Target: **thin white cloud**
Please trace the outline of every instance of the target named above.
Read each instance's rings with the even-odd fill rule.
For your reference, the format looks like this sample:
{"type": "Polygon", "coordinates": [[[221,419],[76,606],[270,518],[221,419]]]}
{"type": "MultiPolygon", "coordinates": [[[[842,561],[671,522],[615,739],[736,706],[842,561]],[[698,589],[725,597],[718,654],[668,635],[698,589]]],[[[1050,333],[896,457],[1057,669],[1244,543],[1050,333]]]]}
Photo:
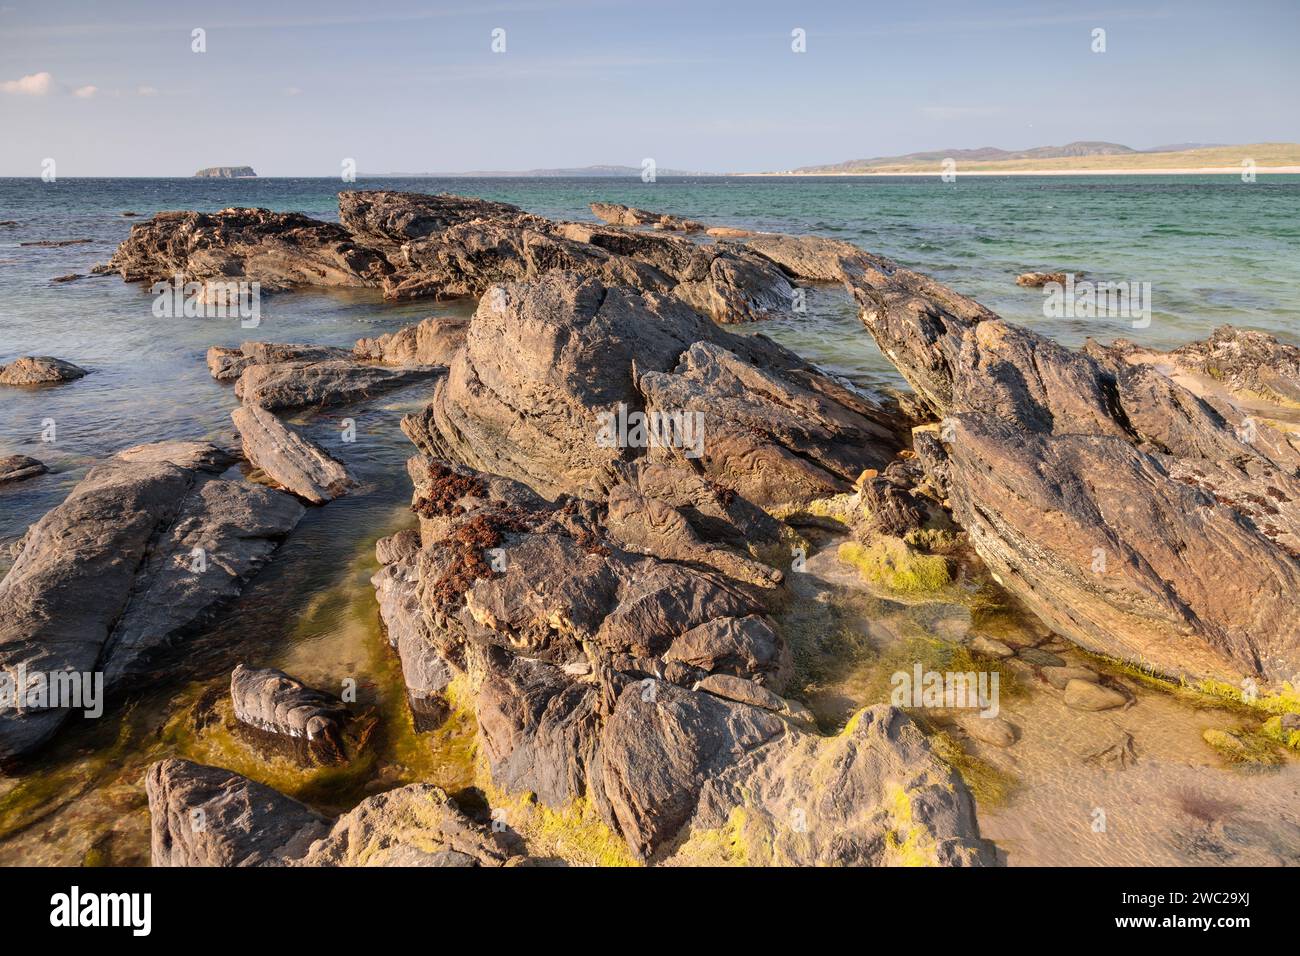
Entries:
{"type": "Polygon", "coordinates": [[[80,98],[89,98],[93,97],[99,92],[98,87],[91,85],[85,85],[74,90],[73,95],[80,98]]]}
{"type": "Polygon", "coordinates": [[[21,95],[40,96],[48,95],[54,88],[53,76],[48,72],[39,72],[30,75],[26,75],[17,80],[4,81],[0,86],[0,90],[6,93],[21,95]]]}

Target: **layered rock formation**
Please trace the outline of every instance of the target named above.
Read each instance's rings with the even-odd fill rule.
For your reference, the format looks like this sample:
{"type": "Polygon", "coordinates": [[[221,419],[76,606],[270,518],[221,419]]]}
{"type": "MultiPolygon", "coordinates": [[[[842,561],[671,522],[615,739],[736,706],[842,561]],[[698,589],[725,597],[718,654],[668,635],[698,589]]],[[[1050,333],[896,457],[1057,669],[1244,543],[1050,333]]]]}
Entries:
{"type": "Polygon", "coordinates": [[[263,407],[256,405],[245,405],[232,411],[231,417],[241,436],[245,457],[280,487],[314,504],[323,504],[344,493],[357,483],[344,466],[318,445],[291,429],[263,407]]]}
{"type": "MultiPolygon", "coordinates": [[[[214,446],[201,443],[166,442],[129,449],[90,470],[64,501],[29,529],[12,568],[0,583],[0,668],[9,676],[22,673],[29,680],[69,671],[89,681],[102,674],[102,687],[109,695],[132,682],[157,652],[191,632],[218,604],[235,596],[302,516],[303,508],[292,497],[261,486],[219,477],[233,460],[214,446]]],[[[76,706],[52,697],[35,706],[0,709],[0,760],[29,754],[51,737],[72,712],[90,709],[82,705],[91,688],[86,686],[76,706]]]]}
{"type": "Polygon", "coordinates": [[[25,356],[5,365],[0,365],[0,385],[39,385],[52,384],[75,380],[85,376],[88,371],[71,363],[48,356],[25,356]]]}
{"type": "Polygon", "coordinates": [[[654,213],[646,210],[619,204],[594,202],[589,205],[592,213],[601,220],[612,225],[625,226],[646,226],[667,231],[690,233],[703,232],[706,227],[700,222],[669,214],[654,213]]]}
{"type": "Polygon", "coordinates": [[[303,745],[310,755],[327,763],[345,758],[343,732],[350,715],[345,704],[337,697],[307,686],[281,671],[269,668],[255,669],[239,664],[231,674],[230,692],[236,720],[256,730],[294,745],[303,745]]]}

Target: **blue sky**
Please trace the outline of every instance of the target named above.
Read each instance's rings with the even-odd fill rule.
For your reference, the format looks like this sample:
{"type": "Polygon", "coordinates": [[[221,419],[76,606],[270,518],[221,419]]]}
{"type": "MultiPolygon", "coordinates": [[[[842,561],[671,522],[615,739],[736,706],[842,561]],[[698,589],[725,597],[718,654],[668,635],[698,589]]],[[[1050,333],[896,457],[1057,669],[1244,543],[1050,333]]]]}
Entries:
{"type": "Polygon", "coordinates": [[[1300,1],[1204,2],[768,2],[559,0],[334,2],[0,0],[0,175],[39,175],[42,158],[54,157],[61,175],[187,175],[205,164],[252,164],[261,175],[337,175],[342,158],[355,157],[360,174],[618,164],[638,166],[648,156],[662,167],[710,171],[766,170],[919,150],[993,145],[1014,148],[1099,138],[1141,147],[1184,141],[1233,143],[1300,140],[1300,1]],[[806,30],[807,53],[791,52],[791,30],[806,30]],[[191,52],[193,28],[206,30],[206,53],[191,52]],[[1106,29],[1106,53],[1092,53],[1092,30],[1106,29]],[[505,29],[506,52],[492,53],[492,30],[505,29]]]}

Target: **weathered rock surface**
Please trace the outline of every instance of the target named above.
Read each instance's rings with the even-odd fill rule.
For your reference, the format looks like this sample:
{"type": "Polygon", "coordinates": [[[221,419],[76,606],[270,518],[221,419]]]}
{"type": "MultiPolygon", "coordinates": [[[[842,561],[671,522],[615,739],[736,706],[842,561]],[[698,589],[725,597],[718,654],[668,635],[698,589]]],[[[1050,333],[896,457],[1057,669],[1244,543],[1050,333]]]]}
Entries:
{"type": "Polygon", "coordinates": [[[355,345],[354,354],[358,359],[390,365],[448,365],[456,350],[464,344],[469,321],[462,318],[434,316],[394,332],[372,339],[361,339],[355,345]]]}
{"type": "Polygon", "coordinates": [[[343,348],[302,344],[285,344],[248,341],[235,348],[212,346],[207,353],[207,364],[212,377],[220,381],[233,381],[238,379],[245,369],[254,365],[270,365],[290,363],[311,363],[329,361],[346,361],[353,358],[353,354],[343,348]]]}
{"type": "Polygon", "coordinates": [[[647,226],[668,231],[692,233],[705,231],[704,223],[671,214],[661,214],[619,204],[594,202],[590,206],[592,213],[601,220],[612,225],[623,226],[647,226]]]}
{"type": "Polygon", "coordinates": [[[1300,580],[1297,466],[1300,456],[1280,435],[1262,434],[1252,442],[1242,441],[1243,414],[1225,403],[1197,397],[1149,364],[1130,363],[1124,350],[1091,345],[1084,351],[1068,350],[1031,331],[1008,325],[981,307],[929,284],[867,269],[855,286],[866,326],[944,426],[916,444],[937,486],[946,489],[955,517],[993,573],[1054,630],[1091,649],[1193,677],[1288,679],[1300,666],[1300,618],[1300,605],[1292,598],[1300,580]]]}
{"type": "Polygon", "coordinates": [[[445,369],[432,366],[416,366],[399,368],[362,364],[350,359],[314,362],[296,361],[265,365],[252,364],[244,369],[236,384],[236,395],[246,404],[273,410],[325,407],[367,399],[402,386],[444,375],[445,369]]]}
{"type": "Polygon", "coordinates": [[[281,671],[268,668],[256,669],[239,664],[232,673],[230,691],[235,717],[244,724],[266,733],[305,743],[310,752],[332,761],[344,758],[343,729],[350,715],[346,705],[337,697],[309,687],[281,671]]]}
{"type": "MultiPolygon", "coordinates": [[[[236,596],[302,516],[303,507],[291,497],[265,487],[218,477],[233,461],[225,452],[205,443],[166,442],[129,449],[90,470],[64,501],[29,529],[15,563],[0,584],[0,667],[13,674],[22,665],[29,675],[59,671],[102,672],[105,690],[111,694],[141,674],[157,652],[190,633],[222,602],[236,596]]],[[[50,706],[0,710],[0,760],[30,754],[52,736],[77,707],[50,706]]]]}
{"type": "Polygon", "coordinates": [[[1028,272],[1018,276],[1016,280],[1018,285],[1029,287],[1042,287],[1050,283],[1056,283],[1063,286],[1066,284],[1068,275],[1066,272],[1028,272]]]}
{"type": "Polygon", "coordinates": [[[564,272],[548,274],[537,282],[499,286],[483,299],[469,328],[465,348],[454,356],[448,376],[435,386],[433,401],[425,413],[403,422],[408,435],[425,452],[522,481],[548,495],[566,493],[599,498],[621,480],[621,467],[637,459],[671,462],[761,506],[847,491],[863,468],[884,465],[898,444],[898,419],[876,403],[825,376],[768,339],[729,334],[672,298],[605,285],[599,281],[564,272]],[[633,417],[661,427],[637,434],[633,417]]]}
{"type": "Polygon", "coordinates": [[[0,457],[0,485],[21,480],[43,474],[48,471],[48,467],[38,460],[24,455],[12,455],[10,456],[0,457]]]}
{"type": "Polygon", "coordinates": [[[371,797],[332,822],[285,795],[232,772],[173,758],[153,764],[145,777],[152,827],[152,865],[157,866],[503,866],[508,858],[491,833],[468,819],[442,790],[427,784],[413,784],[371,797]]]}
{"type": "Polygon", "coordinates": [[[1225,326],[1216,329],[1205,342],[1195,342],[1175,350],[1170,356],[1182,367],[1208,376],[1222,383],[1240,397],[1254,396],[1285,405],[1300,406],[1300,348],[1278,341],[1274,336],[1261,332],[1225,326]]]}
{"type": "Polygon", "coordinates": [[[59,383],[78,379],[88,374],[86,370],[66,361],[47,356],[24,356],[0,367],[0,385],[39,385],[59,383]]]}
{"type": "MultiPolygon", "coordinates": [[[[678,523],[661,510],[663,537],[644,556],[625,550],[606,516],[614,507],[562,496],[550,503],[516,481],[415,458],[412,469],[421,528],[418,542],[407,533],[382,545],[378,556],[391,559],[375,578],[389,631],[403,658],[422,652],[422,662],[409,669],[427,684],[425,660],[440,659],[447,674],[462,675],[478,721],[481,747],[494,783],[508,792],[530,791],[552,808],[586,798],[638,856],[660,858],[694,817],[706,786],[730,769],[744,768],[722,802],[760,778],[775,800],[779,772],[811,774],[822,759],[834,765],[842,747],[805,732],[793,721],[805,715],[778,695],[789,655],[766,612],[769,590],[696,562],[696,549],[718,541],[698,514],[678,523]],[[684,555],[668,562],[660,552],[684,555]]],[[[924,749],[902,754],[897,738],[884,737],[861,748],[861,759],[847,773],[837,817],[813,828],[808,857],[861,863],[888,862],[886,814],[868,808],[897,798],[875,772],[894,758],[932,774],[948,772],[924,749]],[[851,837],[841,841],[834,827],[847,826],[851,837]]],[[[987,861],[965,790],[957,782],[948,797],[953,814],[927,817],[922,827],[933,845],[952,846],[927,857],[928,862],[987,861]]],[[[643,495],[661,492],[655,466],[625,482],[643,495]]],[[[908,802],[921,797],[916,785],[899,780],[908,802]]],[[[720,527],[736,528],[715,501],[720,527]]],[[[708,815],[697,825],[716,826],[708,815]]]]}
{"type": "Polygon", "coordinates": [[[162,212],[136,225],[108,262],[96,271],[118,272],[125,281],[172,282],[179,275],[182,282],[221,283],[232,281],[260,282],[263,292],[300,286],[377,287],[392,268],[380,253],[357,244],[345,228],[294,213],[283,213],[254,208],[230,208],[214,213],[188,212],[162,212]]]}
{"type": "Polygon", "coordinates": [[[346,467],[317,444],[299,434],[259,405],[245,405],[232,411],[231,417],[241,436],[245,457],[280,487],[314,504],[323,504],[343,494],[357,483],[346,467]]]}

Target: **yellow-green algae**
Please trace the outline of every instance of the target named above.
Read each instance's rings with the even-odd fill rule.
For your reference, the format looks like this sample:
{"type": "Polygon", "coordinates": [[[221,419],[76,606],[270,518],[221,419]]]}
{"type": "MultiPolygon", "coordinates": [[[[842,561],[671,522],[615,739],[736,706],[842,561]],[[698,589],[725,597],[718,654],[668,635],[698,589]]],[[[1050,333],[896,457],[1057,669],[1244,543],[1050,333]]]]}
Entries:
{"type": "Polygon", "coordinates": [[[946,559],[939,555],[922,554],[909,547],[902,539],[879,535],[868,545],[848,541],[840,545],[838,555],[841,560],[855,567],[867,582],[897,592],[910,594],[937,591],[947,586],[951,580],[946,559]]]}

